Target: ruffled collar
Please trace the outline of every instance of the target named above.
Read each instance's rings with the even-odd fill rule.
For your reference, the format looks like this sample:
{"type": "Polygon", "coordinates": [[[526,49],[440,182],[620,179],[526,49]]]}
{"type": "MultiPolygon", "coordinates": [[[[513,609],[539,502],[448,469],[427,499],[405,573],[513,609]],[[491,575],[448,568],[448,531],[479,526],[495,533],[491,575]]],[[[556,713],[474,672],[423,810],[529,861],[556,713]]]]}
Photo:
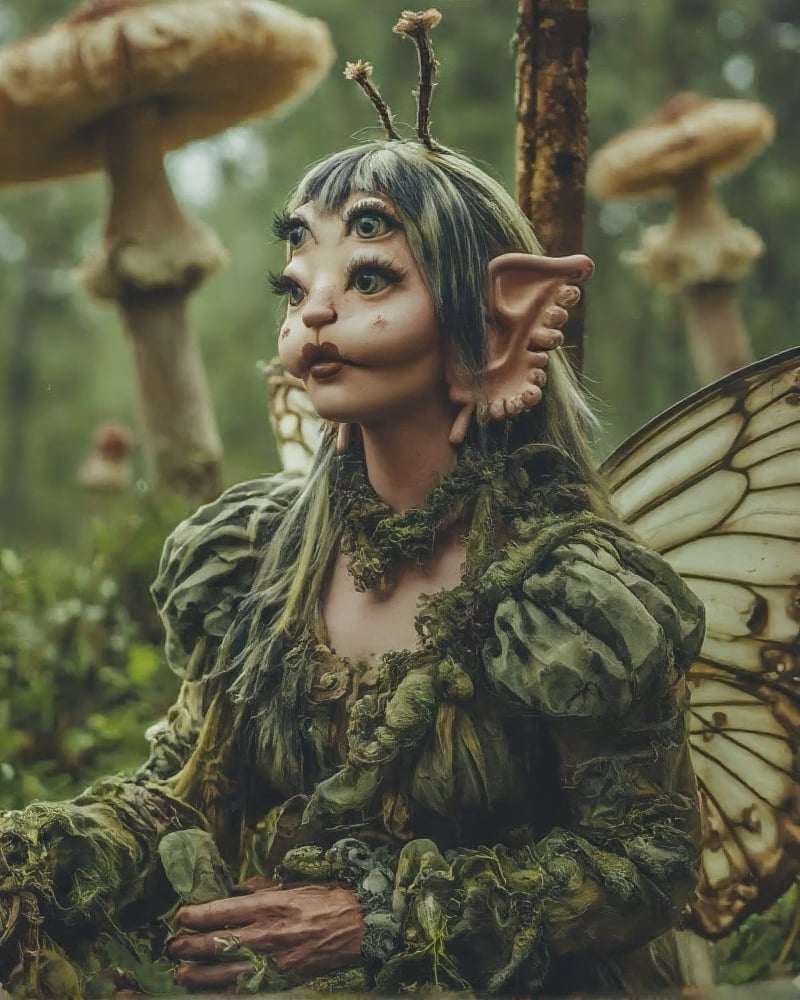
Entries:
{"type": "Polygon", "coordinates": [[[392,510],[376,493],[368,480],[362,454],[355,452],[342,457],[333,484],[334,515],[341,531],[340,548],[348,558],[348,568],[358,590],[373,589],[385,583],[404,562],[421,564],[433,554],[437,538],[460,527],[468,538],[467,560],[487,547],[501,525],[510,526],[517,517],[529,515],[543,489],[575,479],[575,466],[564,454],[549,445],[531,444],[510,452],[498,451],[486,456],[470,444],[460,449],[455,467],[431,491],[424,506],[400,513],[392,510]]]}

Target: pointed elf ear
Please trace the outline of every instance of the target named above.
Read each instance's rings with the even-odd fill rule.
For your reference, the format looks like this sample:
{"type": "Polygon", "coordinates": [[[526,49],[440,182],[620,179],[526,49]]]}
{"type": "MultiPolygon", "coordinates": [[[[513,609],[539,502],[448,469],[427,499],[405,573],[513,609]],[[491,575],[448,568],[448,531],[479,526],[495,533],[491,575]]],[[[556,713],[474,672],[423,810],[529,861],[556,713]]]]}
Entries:
{"type": "Polygon", "coordinates": [[[449,384],[450,400],[461,406],[450,434],[451,444],[462,444],[473,415],[477,411],[479,420],[500,420],[532,408],[541,400],[548,358],[546,353],[564,342],[560,330],[568,317],[567,308],[576,304],[580,297],[578,286],[591,276],[594,265],[588,256],[580,254],[557,258],[521,253],[508,253],[493,259],[488,267],[486,367],[478,390],[451,371],[449,384]]]}

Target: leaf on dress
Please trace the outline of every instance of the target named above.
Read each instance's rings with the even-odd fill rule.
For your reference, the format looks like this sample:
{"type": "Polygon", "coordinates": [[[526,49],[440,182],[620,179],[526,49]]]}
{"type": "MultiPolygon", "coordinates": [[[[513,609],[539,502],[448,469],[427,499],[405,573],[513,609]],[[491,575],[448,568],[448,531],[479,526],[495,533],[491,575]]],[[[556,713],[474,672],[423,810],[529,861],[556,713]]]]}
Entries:
{"type": "Polygon", "coordinates": [[[158,850],[165,873],[177,895],[185,904],[198,904],[229,896],[233,888],[233,880],[219,853],[217,846],[210,834],[198,828],[190,828],[166,834],[159,843],[158,850]]]}

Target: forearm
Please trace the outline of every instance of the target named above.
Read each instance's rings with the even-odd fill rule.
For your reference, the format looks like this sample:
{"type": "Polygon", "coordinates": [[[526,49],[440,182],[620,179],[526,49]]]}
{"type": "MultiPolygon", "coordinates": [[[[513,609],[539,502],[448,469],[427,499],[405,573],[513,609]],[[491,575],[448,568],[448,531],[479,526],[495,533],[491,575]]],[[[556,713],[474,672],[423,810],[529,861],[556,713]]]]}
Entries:
{"type": "Polygon", "coordinates": [[[535,991],[545,986],[551,961],[576,952],[595,960],[606,960],[618,953],[630,951],[677,923],[681,908],[692,892],[694,847],[690,837],[648,845],[664,866],[665,878],[658,884],[629,857],[603,851],[569,831],[555,830],[539,843],[521,851],[508,852],[500,846],[448,854],[447,871],[421,871],[406,894],[400,946],[378,973],[378,985],[394,992],[434,981],[448,988],[471,988],[490,992],[535,991]]]}
{"type": "Polygon", "coordinates": [[[404,949],[386,964],[379,978],[384,986],[397,991],[407,984],[407,976],[427,964],[427,975],[451,985],[494,991],[538,989],[545,980],[550,962],[578,952],[596,962],[632,950],[677,924],[695,886],[700,832],[694,783],[681,736],[682,719],[675,718],[657,752],[648,748],[604,754],[571,734],[570,747],[561,741],[563,776],[570,802],[571,827],[552,829],[545,837],[520,849],[508,850],[500,846],[448,852],[445,866],[427,859],[398,877],[406,885],[403,921],[404,949]]]}
{"type": "Polygon", "coordinates": [[[394,858],[352,840],[341,841],[328,850],[307,846],[289,852],[276,871],[283,883],[318,881],[343,883],[354,887],[363,910],[367,932],[362,945],[363,964],[381,990],[396,993],[434,983],[445,989],[471,988],[491,992],[546,989],[548,968],[562,957],[580,953],[597,963],[629,951],[676,925],[694,887],[698,849],[697,808],[690,771],[683,782],[683,747],[679,741],[656,756],[638,751],[608,757],[579,748],[583,765],[564,772],[571,785],[573,823],[569,829],[555,827],[542,839],[512,850],[499,845],[449,851],[444,858],[432,841],[413,840],[394,858]]]}
{"type": "Polygon", "coordinates": [[[118,915],[130,904],[148,894],[148,907],[157,912],[171,903],[160,898],[166,886],[159,873],[157,846],[162,836],[169,831],[203,824],[198,814],[157,785],[116,778],[99,782],[70,802],[58,803],[35,802],[24,809],[0,814],[0,891],[6,894],[32,894],[49,930],[62,926],[96,925],[107,914],[118,915]]]}
{"type": "Polygon", "coordinates": [[[701,839],[697,793],[684,736],[684,719],[679,712],[660,725],[652,719],[647,726],[651,741],[643,747],[637,731],[632,736],[623,726],[616,750],[602,752],[593,738],[583,739],[574,732],[559,742],[563,781],[568,789],[573,820],[569,831],[553,831],[537,847],[537,854],[546,867],[558,866],[558,858],[566,858],[581,871],[580,884],[573,890],[566,887],[545,904],[551,953],[566,954],[579,951],[605,953],[632,948],[676,924],[696,885],[701,839]]]}
{"type": "Polygon", "coordinates": [[[619,854],[599,849],[568,831],[554,831],[537,849],[537,859],[543,870],[545,885],[550,887],[541,902],[548,952],[552,958],[578,953],[603,958],[634,949],[678,924],[683,907],[689,900],[696,881],[695,866],[696,853],[692,838],[676,832],[664,839],[643,837],[640,843],[624,847],[619,854]],[[638,863],[629,856],[637,847],[663,868],[656,876],[640,858],[638,863]]]}

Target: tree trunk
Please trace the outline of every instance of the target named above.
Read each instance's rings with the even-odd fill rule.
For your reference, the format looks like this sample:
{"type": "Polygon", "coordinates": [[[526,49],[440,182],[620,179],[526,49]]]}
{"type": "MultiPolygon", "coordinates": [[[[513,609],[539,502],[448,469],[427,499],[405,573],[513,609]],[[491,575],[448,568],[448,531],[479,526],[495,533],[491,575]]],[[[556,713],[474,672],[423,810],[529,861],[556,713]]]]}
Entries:
{"type": "MultiPolygon", "coordinates": [[[[584,193],[588,139],[588,121],[586,95],[589,30],[588,0],[518,0],[518,20],[516,38],[518,99],[516,137],[516,184],[519,203],[530,220],[546,253],[555,256],[582,251],[585,204],[584,193]]],[[[583,328],[585,304],[583,299],[571,312],[565,330],[565,348],[576,371],[581,372],[583,357],[583,328]]]]}

